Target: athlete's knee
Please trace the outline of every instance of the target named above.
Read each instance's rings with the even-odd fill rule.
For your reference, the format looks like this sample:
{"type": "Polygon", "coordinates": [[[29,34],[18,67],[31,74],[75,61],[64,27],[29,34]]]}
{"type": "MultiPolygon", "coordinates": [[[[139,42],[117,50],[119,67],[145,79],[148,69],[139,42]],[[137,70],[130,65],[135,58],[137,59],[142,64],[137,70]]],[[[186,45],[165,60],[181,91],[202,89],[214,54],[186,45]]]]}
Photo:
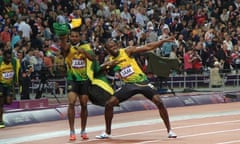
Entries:
{"type": "Polygon", "coordinates": [[[159,95],[154,95],[152,99],[152,100],[156,105],[161,106],[163,105],[163,102],[161,98],[159,98],[159,95]]]}
{"type": "Polygon", "coordinates": [[[119,102],[117,98],[116,97],[112,97],[106,102],[105,107],[106,108],[112,108],[117,105],[118,105],[119,102]]]}
{"type": "Polygon", "coordinates": [[[81,109],[86,110],[87,108],[87,103],[81,103],[81,109]]]}
{"type": "Polygon", "coordinates": [[[68,106],[70,108],[75,108],[75,103],[69,103],[68,106]]]}
{"type": "Polygon", "coordinates": [[[71,104],[75,104],[75,103],[77,99],[77,94],[73,92],[69,92],[68,95],[68,103],[71,104]]]}
{"type": "Polygon", "coordinates": [[[107,103],[106,101],[105,108],[105,109],[109,109],[113,107],[113,106],[112,102],[108,101],[107,103]]]}
{"type": "Polygon", "coordinates": [[[82,101],[81,100],[80,104],[82,108],[87,108],[88,102],[87,100],[85,101],[86,100],[82,101]]]}

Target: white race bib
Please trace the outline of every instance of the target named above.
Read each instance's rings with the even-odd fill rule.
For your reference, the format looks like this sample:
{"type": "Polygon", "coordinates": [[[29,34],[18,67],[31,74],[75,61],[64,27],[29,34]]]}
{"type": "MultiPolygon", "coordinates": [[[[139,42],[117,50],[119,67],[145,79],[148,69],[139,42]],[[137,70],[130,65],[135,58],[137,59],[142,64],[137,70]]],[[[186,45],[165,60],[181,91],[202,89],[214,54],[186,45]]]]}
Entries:
{"type": "Polygon", "coordinates": [[[130,66],[123,68],[120,72],[121,77],[125,78],[133,74],[134,72],[133,68],[130,66]]]}
{"type": "Polygon", "coordinates": [[[14,74],[14,72],[4,72],[3,71],[2,76],[4,79],[9,79],[13,78],[14,74]]]}
{"type": "Polygon", "coordinates": [[[72,61],[72,67],[75,68],[82,68],[86,66],[86,64],[84,60],[80,59],[75,59],[73,60],[72,61]]]}

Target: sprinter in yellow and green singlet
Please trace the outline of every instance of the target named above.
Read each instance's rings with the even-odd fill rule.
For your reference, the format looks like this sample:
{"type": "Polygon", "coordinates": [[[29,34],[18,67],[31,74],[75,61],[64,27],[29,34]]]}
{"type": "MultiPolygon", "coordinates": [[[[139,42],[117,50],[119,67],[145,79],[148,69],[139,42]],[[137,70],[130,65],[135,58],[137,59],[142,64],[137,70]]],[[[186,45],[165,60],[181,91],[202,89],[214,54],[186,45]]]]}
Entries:
{"type": "Polygon", "coordinates": [[[18,85],[18,81],[19,79],[18,75],[19,75],[20,66],[19,61],[12,57],[12,53],[10,49],[6,49],[8,50],[4,50],[2,55],[0,58],[0,128],[4,128],[5,127],[3,119],[3,115],[4,109],[3,110],[4,104],[11,104],[13,99],[14,93],[14,86],[18,85]]]}
{"type": "Polygon", "coordinates": [[[170,37],[156,42],[152,42],[142,46],[137,47],[133,46],[125,48],[119,48],[117,42],[111,39],[108,40],[105,46],[110,55],[108,61],[104,65],[108,68],[112,68],[116,72],[118,72],[122,79],[125,84],[121,87],[115,91],[114,95],[108,100],[105,106],[105,114],[106,130],[95,138],[104,139],[109,138],[111,133],[111,127],[113,115],[113,107],[118,105],[120,103],[127,100],[136,94],[140,94],[144,95],[147,99],[151,100],[157,107],[159,109],[159,113],[164,122],[167,129],[168,134],[168,138],[176,138],[177,136],[172,130],[170,124],[168,113],[162,101],[158,92],[154,87],[148,80],[145,74],[138,65],[132,54],[145,52],[153,50],[161,46],[165,42],[170,42],[174,41],[175,37],[170,37]]]}
{"type": "Polygon", "coordinates": [[[74,129],[75,111],[75,104],[78,99],[79,99],[81,107],[81,115],[80,113],[81,121],[81,135],[82,139],[88,139],[87,133],[86,132],[86,128],[88,113],[87,107],[88,99],[88,88],[90,84],[89,78],[87,74],[87,65],[88,61],[92,61],[94,57],[94,54],[89,44],[87,43],[81,43],[80,40],[80,34],[78,30],[71,30],[70,34],[68,35],[60,36],[61,43],[60,46],[61,46],[61,50],[65,58],[65,62],[67,70],[68,92],[68,118],[70,130],[70,140],[76,140],[75,127],[74,129]],[[69,44],[68,39],[69,37],[70,42],[69,44]]]}
{"type": "Polygon", "coordinates": [[[79,31],[75,30],[71,30],[69,37],[71,43],[68,43],[68,35],[60,36],[61,44],[61,49],[63,54],[65,58],[65,62],[67,70],[67,75],[66,75],[68,83],[68,118],[70,130],[70,140],[72,141],[76,140],[75,127],[74,129],[75,109],[75,104],[78,98],[80,100],[81,110],[81,115],[80,113],[81,121],[81,136],[83,140],[88,139],[86,128],[88,113],[87,107],[89,99],[94,104],[101,106],[105,106],[106,101],[113,95],[113,90],[106,77],[102,72],[101,68],[99,64],[95,58],[95,54],[89,44],[90,43],[80,41],[80,35],[79,31]]]}

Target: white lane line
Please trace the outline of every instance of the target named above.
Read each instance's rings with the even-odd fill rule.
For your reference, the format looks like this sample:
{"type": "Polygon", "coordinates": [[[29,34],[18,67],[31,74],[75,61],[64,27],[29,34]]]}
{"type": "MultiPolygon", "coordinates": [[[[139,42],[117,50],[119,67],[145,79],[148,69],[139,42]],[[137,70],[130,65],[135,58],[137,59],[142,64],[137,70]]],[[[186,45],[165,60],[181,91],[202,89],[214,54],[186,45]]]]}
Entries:
{"type": "MultiPolygon", "coordinates": [[[[194,137],[208,135],[216,134],[223,133],[231,132],[240,131],[240,129],[232,129],[230,130],[218,131],[203,133],[194,134],[190,135],[178,136],[178,138],[185,138],[194,137]]],[[[146,144],[155,142],[159,142],[163,140],[155,140],[153,141],[147,141],[135,143],[136,144],[146,144]]],[[[217,143],[220,144],[231,144],[228,142],[224,142],[226,143],[217,143]]],[[[238,141],[231,141],[234,143],[239,142],[240,140],[238,141]]]]}
{"type": "MultiPolygon", "coordinates": [[[[190,125],[178,127],[174,127],[174,130],[177,129],[191,128],[195,127],[199,127],[213,125],[220,125],[232,123],[240,122],[240,120],[235,120],[231,121],[222,121],[220,122],[206,123],[194,125],[190,125]]],[[[159,129],[147,131],[145,131],[134,133],[130,133],[114,136],[112,136],[113,138],[116,137],[115,138],[127,136],[136,135],[150,133],[157,132],[166,131],[165,127],[164,129],[159,129]]],[[[180,138],[180,136],[177,137],[180,138]]],[[[123,127],[118,127],[121,128],[123,127]]],[[[149,125],[151,125],[150,123],[149,125]]],[[[181,137],[183,137],[182,135],[181,137]]]]}
{"type": "MultiPolygon", "coordinates": [[[[13,144],[27,142],[31,141],[47,139],[56,137],[67,136],[69,135],[69,130],[64,130],[62,131],[58,131],[54,132],[44,133],[33,135],[27,136],[23,136],[16,138],[15,136],[14,138],[0,139],[0,143],[3,144],[13,144]]],[[[176,121],[192,119],[206,118],[222,116],[238,115],[240,114],[240,110],[236,111],[225,111],[212,113],[208,113],[185,115],[173,116],[171,117],[171,121],[176,121]]],[[[158,123],[162,123],[161,119],[159,118],[160,119],[155,119],[138,121],[123,123],[113,124],[112,129],[124,128],[129,127],[143,125],[149,125],[158,123]]],[[[187,128],[191,127],[195,127],[205,125],[220,124],[224,123],[239,122],[240,120],[237,120],[233,121],[228,121],[220,122],[208,123],[196,125],[179,127],[175,127],[174,129],[187,128]]],[[[89,127],[87,129],[88,132],[92,132],[103,131],[105,127],[103,123],[101,126],[89,127]]],[[[128,134],[115,136],[113,137],[119,137],[123,136],[132,135],[133,133],[132,134],[128,134]]],[[[166,129],[159,129],[155,131],[161,131],[165,130],[166,132],[166,129]]],[[[80,133],[80,131],[75,131],[78,133],[80,133]]],[[[143,132],[144,133],[147,131],[143,132]]]]}
{"type": "Polygon", "coordinates": [[[231,130],[217,131],[204,133],[192,134],[193,135],[180,136],[179,138],[193,137],[207,135],[217,134],[222,133],[231,132],[240,131],[240,129],[229,129],[231,130]]]}
{"type": "Polygon", "coordinates": [[[240,140],[234,140],[236,141],[231,141],[220,143],[216,143],[219,144],[239,144],[240,142],[240,140]]]}

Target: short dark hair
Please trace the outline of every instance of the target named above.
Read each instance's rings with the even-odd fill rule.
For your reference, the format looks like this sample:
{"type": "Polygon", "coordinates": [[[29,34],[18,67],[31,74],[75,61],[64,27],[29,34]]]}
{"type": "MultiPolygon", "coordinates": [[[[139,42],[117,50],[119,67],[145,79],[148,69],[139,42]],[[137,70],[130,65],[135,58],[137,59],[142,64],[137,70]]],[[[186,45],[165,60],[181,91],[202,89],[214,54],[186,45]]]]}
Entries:
{"type": "Polygon", "coordinates": [[[71,29],[72,32],[76,32],[80,33],[81,29],[81,27],[79,27],[71,29]]]}
{"type": "Polygon", "coordinates": [[[3,51],[3,54],[4,56],[9,54],[10,56],[12,54],[12,50],[8,49],[7,49],[3,51]]]}

